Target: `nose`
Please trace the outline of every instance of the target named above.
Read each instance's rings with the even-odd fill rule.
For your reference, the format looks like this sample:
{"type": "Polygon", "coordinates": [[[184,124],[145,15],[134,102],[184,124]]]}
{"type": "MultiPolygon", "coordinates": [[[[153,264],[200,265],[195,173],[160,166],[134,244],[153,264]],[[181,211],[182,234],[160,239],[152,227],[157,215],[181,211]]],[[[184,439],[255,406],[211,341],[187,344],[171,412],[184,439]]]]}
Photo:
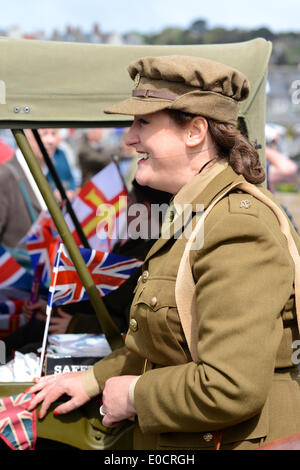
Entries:
{"type": "Polygon", "coordinates": [[[52,134],[48,133],[44,138],[44,140],[47,144],[51,145],[55,145],[54,144],[56,140],[55,136],[52,134]]]}
{"type": "Polygon", "coordinates": [[[125,145],[130,146],[134,146],[139,142],[139,138],[137,130],[137,125],[135,120],[133,123],[126,134],[124,139],[125,145]]]}

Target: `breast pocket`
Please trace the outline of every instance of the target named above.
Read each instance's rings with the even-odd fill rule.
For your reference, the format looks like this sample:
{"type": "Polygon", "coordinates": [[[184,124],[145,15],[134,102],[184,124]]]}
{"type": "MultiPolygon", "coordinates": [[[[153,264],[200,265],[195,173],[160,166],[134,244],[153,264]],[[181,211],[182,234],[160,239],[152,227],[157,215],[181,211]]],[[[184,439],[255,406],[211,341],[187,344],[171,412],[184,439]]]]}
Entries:
{"type": "Polygon", "coordinates": [[[163,365],[171,365],[185,362],[186,358],[182,345],[184,338],[176,307],[175,294],[175,280],[171,279],[153,278],[148,278],[145,283],[141,282],[137,289],[131,310],[131,321],[134,326],[136,339],[140,344],[149,359],[156,364],[163,365]]]}

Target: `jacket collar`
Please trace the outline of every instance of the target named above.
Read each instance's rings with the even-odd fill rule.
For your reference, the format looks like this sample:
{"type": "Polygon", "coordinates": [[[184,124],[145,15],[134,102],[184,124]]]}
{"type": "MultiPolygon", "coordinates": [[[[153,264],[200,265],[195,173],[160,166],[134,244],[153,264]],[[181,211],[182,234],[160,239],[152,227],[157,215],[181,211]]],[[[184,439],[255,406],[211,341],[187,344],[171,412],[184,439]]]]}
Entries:
{"type": "Polygon", "coordinates": [[[199,204],[203,204],[205,210],[216,197],[224,190],[230,185],[239,181],[246,181],[242,175],[238,175],[232,168],[229,164],[225,169],[217,174],[203,190],[202,192],[197,194],[196,197],[191,201],[192,205],[199,204]]]}
{"type": "MultiPolygon", "coordinates": [[[[241,182],[246,181],[242,175],[238,175],[231,167],[223,162],[217,162],[206,171],[196,176],[178,192],[174,199],[174,205],[178,214],[182,214],[182,209],[184,205],[191,204],[192,210],[195,213],[199,211],[199,206],[201,207],[201,211],[205,210],[215,198],[230,185],[239,181],[241,182]]],[[[146,261],[161,249],[174,235],[174,222],[170,226],[169,237],[162,237],[157,240],[148,253],[144,261],[146,261]]],[[[182,227],[185,225],[183,220],[182,227]]],[[[178,224],[176,228],[178,231],[178,224]]]]}
{"type": "Polygon", "coordinates": [[[212,181],[222,172],[228,167],[227,161],[223,160],[219,160],[210,167],[206,168],[202,172],[197,175],[189,182],[184,186],[181,189],[174,197],[174,204],[175,210],[177,214],[181,214],[184,209],[184,205],[189,204],[195,205],[195,195],[199,195],[202,194],[212,181]]]}

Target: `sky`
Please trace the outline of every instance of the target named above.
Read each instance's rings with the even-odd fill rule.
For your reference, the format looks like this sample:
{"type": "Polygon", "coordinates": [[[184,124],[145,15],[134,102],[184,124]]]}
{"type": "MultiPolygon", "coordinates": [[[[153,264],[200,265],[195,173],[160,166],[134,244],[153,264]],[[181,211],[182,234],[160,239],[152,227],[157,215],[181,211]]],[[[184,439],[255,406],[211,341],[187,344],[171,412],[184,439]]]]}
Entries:
{"type": "Polygon", "coordinates": [[[228,28],[238,27],[248,29],[252,29],[266,26],[274,32],[289,31],[300,31],[300,0],[250,0],[246,2],[239,0],[216,0],[212,1],[194,0],[71,0],[0,0],[0,29],[4,29],[14,26],[19,26],[23,32],[28,33],[44,30],[48,34],[55,28],[63,32],[66,25],[80,26],[83,31],[89,32],[93,24],[98,23],[103,33],[115,32],[122,33],[133,31],[144,33],[156,33],[169,26],[187,28],[197,19],[205,19],[209,27],[222,26],[228,28]]]}

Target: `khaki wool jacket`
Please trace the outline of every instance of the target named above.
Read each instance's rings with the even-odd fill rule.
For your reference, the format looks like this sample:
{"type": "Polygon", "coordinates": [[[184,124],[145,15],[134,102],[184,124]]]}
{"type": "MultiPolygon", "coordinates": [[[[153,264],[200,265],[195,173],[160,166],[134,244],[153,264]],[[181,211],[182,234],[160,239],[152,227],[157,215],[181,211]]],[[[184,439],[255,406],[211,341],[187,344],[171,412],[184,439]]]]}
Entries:
{"type": "MultiPolygon", "coordinates": [[[[131,308],[130,328],[127,334],[125,346],[94,365],[93,372],[101,391],[109,377],[128,374],[140,375],[134,390],[136,413],[134,449],[215,449],[215,431],[221,431],[221,449],[251,449],[262,443],[300,431],[300,385],[297,368],[292,361],[292,343],[299,338],[295,313],[294,284],[294,265],[276,217],[270,208],[254,197],[233,189],[217,203],[205,220],[203,248],[190,252],[190,262],[195,283],[198,320],[196,327],[198,362],[192,361],[176,307],[175,286],[179,263],[187,241],[185,237],[177,238],[159,239],[147,255],[131,308]]],[[[233,182],[246,181],[229,167],[218,168],[214,165],[204,173],[196,176],[181,198],[181,202],[204,205],[204,209],[233,182]],[[207,178],[207,185],[203,184],[202,178],[207,178]]],[[[292,228],[294,237],[299,251],[300,240],[292,228]]],[[[274,198],[266,189],[259,189],[274,198]]]]}

